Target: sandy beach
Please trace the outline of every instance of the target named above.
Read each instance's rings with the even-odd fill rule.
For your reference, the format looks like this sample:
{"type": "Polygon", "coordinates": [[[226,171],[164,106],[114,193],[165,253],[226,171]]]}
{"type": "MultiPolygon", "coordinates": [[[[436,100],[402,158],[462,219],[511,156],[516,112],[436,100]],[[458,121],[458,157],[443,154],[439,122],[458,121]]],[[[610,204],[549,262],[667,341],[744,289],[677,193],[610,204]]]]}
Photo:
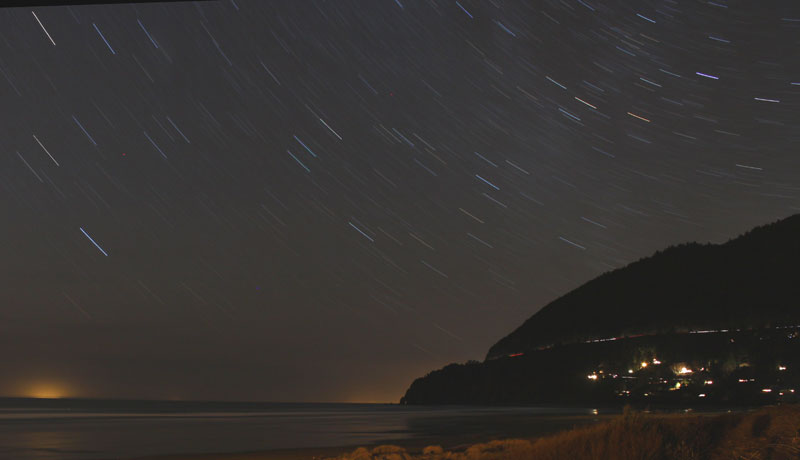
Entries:
{"type": "Polygon", "coordinates": [[[405,439],[387,440],[372,444],[292,449],[282,449],[254,452],[195,454],[184,454],[138,457],[132,460],[314,460],[331,458],[354,451],[358,447],[372,447],[389,444],[403,447],[410,453],[421,453],[425,447],[435,445],[451,451],[461,451],[474,444],[500,439],[514,438],[531,440],[551,434],[612,419],[616,414],[588,416],[558,416],[542,417],[534,421],[529,419],[516,421],[507,416],[489,417],[482,418],[479,423],[486,429],[478,435],[473,427],[466,427],[470,420],[452,418],[452,423],[446,424],[437,423],[437,427],[427,427],[427,434],[405,439]]]}
{"type": "Polygon", "coordinates": [[[261,452],[239,453],[186,454],[148,457],[139,457],[133,460],[310,460],[323,459],[332,457],[353,451],[358,446],[350,446],[348,447],[336,447],[320,448],[298,449],[289,449],[273,450],[261,452]]]}
{"type": "MultiPolygon", "coordinates": [[[[310,449],[242,454],[191,456],[153,457],[146,460],[275,460],[279,459],[386,460],[556,460],[568,458],[574,460],[616,460],[620,458],[650,458],[656,460],[711,458],[751,458],[796,459],[800,448],[800,439],[797,435],[797,427],[800,420],[800,407],[796,405],[779,405],[748,411],[717,413],[646,413],[626,408],[623,414],[595,419],[591,417],[570,421],[575,423],[572,429],[558,430],[558,425],[564,427],[565,423],[550,425],[550,432],[531,437],[509,436],[498,436],[491,440],[477,441],[473,439],[459,446],[423,447],[416,442],[405,445],[398,443],[382,443],[380,447],[364,446],[357,448],[310,449]]],[[[454,436],[448,441],[456,441],[460,437],[454,436]]]]}

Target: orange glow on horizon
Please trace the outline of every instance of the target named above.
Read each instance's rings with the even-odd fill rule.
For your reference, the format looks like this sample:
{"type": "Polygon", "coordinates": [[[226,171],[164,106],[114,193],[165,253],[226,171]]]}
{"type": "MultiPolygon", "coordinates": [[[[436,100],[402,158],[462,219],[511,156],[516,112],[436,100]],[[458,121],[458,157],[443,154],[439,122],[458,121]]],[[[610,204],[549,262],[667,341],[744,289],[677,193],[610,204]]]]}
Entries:
{"type": "Polygon", "coordinates": [[[26,397],[46,399],[58,399],[68,397],[70,396],[69,391],[62,385],[56,383],[48,382],[46,383],[36,383],[27,387],[22,391],[22,395],[26,397]]]}

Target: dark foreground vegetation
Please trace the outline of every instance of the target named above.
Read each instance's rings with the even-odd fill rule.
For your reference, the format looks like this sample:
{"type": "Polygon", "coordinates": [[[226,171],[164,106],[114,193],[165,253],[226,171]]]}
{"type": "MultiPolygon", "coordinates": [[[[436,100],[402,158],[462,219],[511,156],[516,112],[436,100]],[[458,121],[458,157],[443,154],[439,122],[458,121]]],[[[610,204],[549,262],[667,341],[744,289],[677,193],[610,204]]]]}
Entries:
{"type": "Polygon", "coordinates": [[[775,460],[800,458],[800,408],[797,404],[763,408],[751,413],[730,413],[718,415],[663,415],[647,414],[626,409],[622,416],[588,427],[583,427],[532,440],[522,439],[500,440],[473,445],[463,450],[445,451],[437,446],[428,446],[420,452],[410,452],[397,446],[383,445],[372,449],[362,448],[335,458],[339,460],[558,460],[562,459],[585,460],[643,459],[652,460],[719,460],[728,459],[775,460]]]}

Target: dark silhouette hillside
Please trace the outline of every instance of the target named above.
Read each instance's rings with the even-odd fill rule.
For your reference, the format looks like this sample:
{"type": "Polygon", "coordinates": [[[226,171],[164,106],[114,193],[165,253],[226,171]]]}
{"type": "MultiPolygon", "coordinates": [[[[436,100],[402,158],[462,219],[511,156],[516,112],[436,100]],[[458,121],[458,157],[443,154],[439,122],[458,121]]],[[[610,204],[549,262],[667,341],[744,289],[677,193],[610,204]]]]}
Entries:
{"type": "Polygon", "coordinates": [[[494,358],[554,345],[597,339],[644,334],[679,332],[694,329],[719,328],[753,328],[800,323],[800,214],[774,223],[758,227],[739,237],[720,245],[689,243],[670,248],[598,277],[545,306],[514,331],[490,348],[486,359],[494,358]]]}
{"type": "Polygon", "coordinates": [[[690,243],[672,247],[597,278],[549,304],[489,350],[487,361],[448,365],[414,381],[400,402],[406,404],[495,404],[590,403],[685,404],[763,404],[796,401],[800,395],[800,214],[763,226],[720,245],[690,243]]]}

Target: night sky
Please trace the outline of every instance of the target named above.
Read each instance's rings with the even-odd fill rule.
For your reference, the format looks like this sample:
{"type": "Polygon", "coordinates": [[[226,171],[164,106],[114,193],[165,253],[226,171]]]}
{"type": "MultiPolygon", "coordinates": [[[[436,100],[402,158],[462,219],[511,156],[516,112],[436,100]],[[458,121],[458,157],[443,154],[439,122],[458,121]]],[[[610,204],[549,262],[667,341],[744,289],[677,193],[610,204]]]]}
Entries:
{"type": "Polygon", "coordinates": [[[800,10],[797,1],[397,0],[276,1],[234,1],[0,9],[0,268],[0,394],[144,398],[297,401],[397,401],[413,379],[450,362],[484,358],[487,348],[547,303],[596,276],[672,244],[693,240],[722,242],[748,229],[797,212],[800,207],[800,10]]]}

